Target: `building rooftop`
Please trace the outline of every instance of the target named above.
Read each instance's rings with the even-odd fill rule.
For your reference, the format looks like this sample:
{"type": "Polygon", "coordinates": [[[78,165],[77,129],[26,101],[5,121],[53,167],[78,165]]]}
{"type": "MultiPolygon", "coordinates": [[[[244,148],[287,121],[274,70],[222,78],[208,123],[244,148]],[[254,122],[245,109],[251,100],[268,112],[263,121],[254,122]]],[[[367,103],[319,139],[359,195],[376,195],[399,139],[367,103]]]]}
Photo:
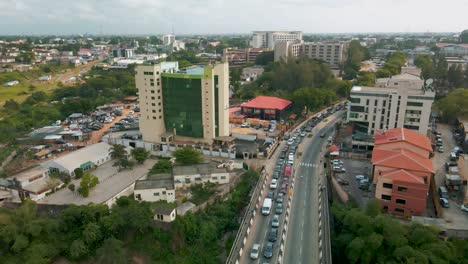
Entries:
{"type": "Polygon", "coordinates": [[[165,179],[139,180],[135,182],[135,186],[134,189],[137,190],[156,189],[161,188],[165,188],[170,190],[174,189],[174,185],[172,177],[171,179],[165,179]]]}
{"type": "Polygon", "coordinates": [[[77,168],[81,165],[89,161],[91,156],[107,156],[110,152],[112,146],[104,142],[99,142],[101,143],[94,144],[80,149],[70,153],[64,156],[49,161],[43,162],[45,168],[49,164],[58,164],[65,168],[77,168]]]}
{"type": "Polygon", "coordinates": [[[430,173],[434,173],[433,165],[430,159],[421,156],[411,151],[402,149],[392,150],[376,149],[374,148],[371,161],[373,165],[402,169],[425,172],[430,173]]]}
{"type": "Polygon", "coordinates": [[[157,207],[156,207],[154,211],[155,213],[156,214],[169,215],[175,210],[177,209],[175,208],[174,208],[167,206],[159,206],[157,207]]]}
{"type": "Polygon", "coordinates": [[[422,148],[431,152],[433,151],[431,143],[428,137],[416,131],[404,128],[393,128],[395,129],[390,129],[386,131],[382,130],[377,130],[375,133],[375,146],[383,144],[386,144],[395,142],[399,142],[403,141],[416,146],[422,148]]]}
{"type": "Polygon", "coordinates": [[[218,168],[210,164],[206,163],[204,164],[200,164],[184,166],[174,166],[173,169],[173,174],[176,175],[187,175],[202,174],[221,173],[225,173],[228,171],[224,168],[218,168]]]}
{"type": "Polygon", "coordinates": [[[254,108],[271,109],[283,110],[287,107],[293,103],[291,101],[276,97],[268,96],[258,96],[250,101],[242,104],[241,106],[244,107],[254,108]]]}
{"type": "Polygon", "coordinates": [[[48,169],[40,166],[35,166],[37,167],[32,168],[14,175],[8,178],[11,179],[16,178],[19,182],[28,181],[32,178],[33,178],[40,175],[42,176],[42,174],[48,171],[48,169]]]}
{"type": "Polygon", "coordinates": [[[415,175],[411,173],[406,170],[400,169],[396,170],[383,171],[381,174],[381,177],[386,178],[392,179],[393,180],[405,182],[418,183],[425,184],[424,179],[415,175]]]}
{"type": "Polygon", "coordinates": [[[61,181],[57,179],[53,178],[42,178],[38,180],[37,180],[26,186],[22,188],[24,189],[35,194],[39,194],[49,190],[61,184],[61,181]]]}
{"type": "Polygon", "coordinates": [[[33,131],[31,134],[45,134],[54,134],[59,132],[63,130],[64,129],[60,126],[47,126],[40,128],[33,131]]]}

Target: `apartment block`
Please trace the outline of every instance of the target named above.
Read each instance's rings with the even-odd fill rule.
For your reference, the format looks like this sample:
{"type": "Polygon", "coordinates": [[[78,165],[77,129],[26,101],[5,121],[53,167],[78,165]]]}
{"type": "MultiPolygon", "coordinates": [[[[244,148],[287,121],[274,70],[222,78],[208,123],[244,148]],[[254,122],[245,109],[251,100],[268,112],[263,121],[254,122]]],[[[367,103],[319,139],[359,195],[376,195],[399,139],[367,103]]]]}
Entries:
{"type": "Polygon", "coordinates": [[[250,46],[254,48],[265,48],[274,49],[277,42],[282,41],[291,41],[302,40],[303,34],[301,31],[254,31],[252,34],[252,38],[250,42],[250,46]]]}
{"type": "Polygon", "coordinates": [[[229,49],[224,49],[223,54],[223,60],[229,63],[229,67],[233,68],[238,67],[244,66],[247,63],[255,63],[257,56],[263,52],[271,50],[267,48],[253,48],[239,49],[235,49],[227,48],[229,49]]]}
{"type": "Polygon", "coordinates": [[[333,67],[338,67],[344,63],[346,59],[348,46],[348,42],[314,42],[292,41],[284,41],[280,42],[277,42],[274,51],[275,62],[282,59],[286,59],[289,57],[305,57],[314,59],[318,59],[324,61],[328,64],[333,67]]]}
{"type": "Polygon", "coordinates": [[[423,80],[418,76],[407,73],[386,78],[378,79],[375,87],[370,87],[354,86],[351,91],[350,96],[350,104],[347,114],[347,121],[354,123],[354,133],[368,134],[373,135],[377,129],[389,129],[402,127],[418,131],[420,133],[426,135],[429,126],[429,122],[432,104],[434,100],[435,94],[433,90],[425,88],[423,80]]]}
{"type": "Polygon", "coordinates": [[[229,71],[227,63],[221,63],[190,67],[180,70],[177,62],[160,62],[162,63],[139,65],[136,69],[136,86],[138,90],[141,114],[140,129],[144,141],[152,143],[167,143],[175,140],[179,141],[211,143],[215,137],[229,135],[229,109],[228,93],[229,71]]]}

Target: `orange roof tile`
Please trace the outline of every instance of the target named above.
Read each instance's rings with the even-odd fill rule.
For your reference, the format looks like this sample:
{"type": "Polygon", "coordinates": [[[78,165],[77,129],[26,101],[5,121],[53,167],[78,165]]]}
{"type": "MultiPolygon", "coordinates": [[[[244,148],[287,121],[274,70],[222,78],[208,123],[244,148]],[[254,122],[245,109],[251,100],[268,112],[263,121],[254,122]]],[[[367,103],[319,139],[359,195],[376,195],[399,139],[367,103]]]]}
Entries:
{"type": "Polygon", "coordinates": [[[431,143],[428,137],[413,130],[408,129],[404,128],[396,128],[385,131],[380,130],[375,133],[375,141],[374,139],[375,146],[379,145],[384,144],[402,141],[408,142],[408,143],[422,148],[431,152],[433,151],[431,143]]]}
{"type": "Polygon", "coordinates": [[[374,148],[371,161],[373,165],[376,165],[394,168],[403,169],[426,172],[430,173],[434,173],[433,165],[430,159],[426,158],[415,153],[411,151],[402,149],[392,150],[376,149],[374,148]]]}
{"type": "Polygon", "coordinates": [[[248,102],[242,104],[241,106],[244,107],[254,108],[271,109],[275,109],[282,110],[289,106],[289,105],[293,103],[291,101],[276,97],[268,96],[257,96],[257,97],[248,102]]]}
{"type": "Polygon", "coordinates": [[[380,176],[383,178],[388,178],[394,180],[405,182],[418,183],[424,184],[424,179],[413,174],[405,170],[400,169],[398,170],[393,170],[385,171],[381,172],[380,176]]]}

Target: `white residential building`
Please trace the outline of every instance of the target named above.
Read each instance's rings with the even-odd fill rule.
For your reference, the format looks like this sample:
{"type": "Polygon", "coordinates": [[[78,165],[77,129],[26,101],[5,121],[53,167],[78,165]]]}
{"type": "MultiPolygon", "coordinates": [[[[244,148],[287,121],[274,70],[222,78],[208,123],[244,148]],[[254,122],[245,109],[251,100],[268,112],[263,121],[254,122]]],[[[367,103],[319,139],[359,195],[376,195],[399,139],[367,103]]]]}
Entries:
{"type": "Polygon", "coordinates": [[[176,218],[177,213],[176,212],[176,208],[166,207],[160,206],[155,208],[155,212],[154,219],[155,220],[163,222],[173,222],[176,218]]]}
{"type": "Polygon", "coordinates": [[[386,78],[378,79],[375,87],[368,87],[354,86],[351,91],[350,98],[351,103],[348,109],[347,116],[347,120],[354,123],[355,130],[365,134],[369,134],[373,135],[375,130],[382,129],[389,129],[402,127],[415,130],[422,134],[427,135],[432,104],[436,93],[431,89],[424,88],[424,81],[418,76],[407,73],[386,78]]]}
{"type": "Polygon", "coordinates": [[[224,168],[218,168],[213,166],[209,164],[196,164],[198,165],[182,166],[175,166],[173,169],[174,184],[176,188],[183,188],[188,187],[194,184],[199,184],[203,183],[210,182],[218,184],[225,184],[229,183],[230,177],[230,173],[224,168]]]}
{"type": "Polygon", "coordinates": [[[163,45],[172,45],[175,41],[175,35],[169,34],[163,36],[163,45]]]}
{"type": "Polygon", "coordinates": [[[40,166],[38,166],[33,168],[19,173],[8,178],[9,186],[12,196],[18,198],[28,198],[35,201],[42,199],[56,187],[64,184],[59,180],[54,178],[50,178],[48,169],[40,166]]]}
{"type": "Polygon", "coordinates": [[[250,42],[250,46],[254,48],[267,48],[274,49],[276,42],[281,41],[291,41],[302,40],[303,34],[301,31],[254,31],[252,34],[252,38],[250,42]]]}
{"type": "Polygon", "coordinates": [[[149,175],[143,180],[139,180],[135,182],[134,192],[134,196],[136,200],[143,201],[147,201],[154,202],[162,200],[169,202],[175,202],[175,193],[174,182],[173,178],[171,174],[159,174],[155,175],[149,175]]]}

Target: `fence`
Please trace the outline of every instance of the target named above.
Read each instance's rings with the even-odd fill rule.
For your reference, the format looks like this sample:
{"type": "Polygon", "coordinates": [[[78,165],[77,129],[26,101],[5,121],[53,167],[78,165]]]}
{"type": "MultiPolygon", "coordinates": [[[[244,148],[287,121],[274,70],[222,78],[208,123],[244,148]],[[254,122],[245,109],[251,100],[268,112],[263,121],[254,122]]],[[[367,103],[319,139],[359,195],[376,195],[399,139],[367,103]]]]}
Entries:
{"type": "Polygon", "coordinates": [[[261,201],[261,195],[266,184],[267,177],[265,169],[263,169],[260,174],[260,177],[258,181],[252,194],[251,199],[248,206],[243,218],[242,222],[240,226],[230,252],[227,258],[226,263],[230,264],[234,263],[238,264],[241,257],[247,240],[247,236],[249,235],[251,226],[253,223],[253,217],[255,216],[256,212],[260,205],[261,201]]]}

